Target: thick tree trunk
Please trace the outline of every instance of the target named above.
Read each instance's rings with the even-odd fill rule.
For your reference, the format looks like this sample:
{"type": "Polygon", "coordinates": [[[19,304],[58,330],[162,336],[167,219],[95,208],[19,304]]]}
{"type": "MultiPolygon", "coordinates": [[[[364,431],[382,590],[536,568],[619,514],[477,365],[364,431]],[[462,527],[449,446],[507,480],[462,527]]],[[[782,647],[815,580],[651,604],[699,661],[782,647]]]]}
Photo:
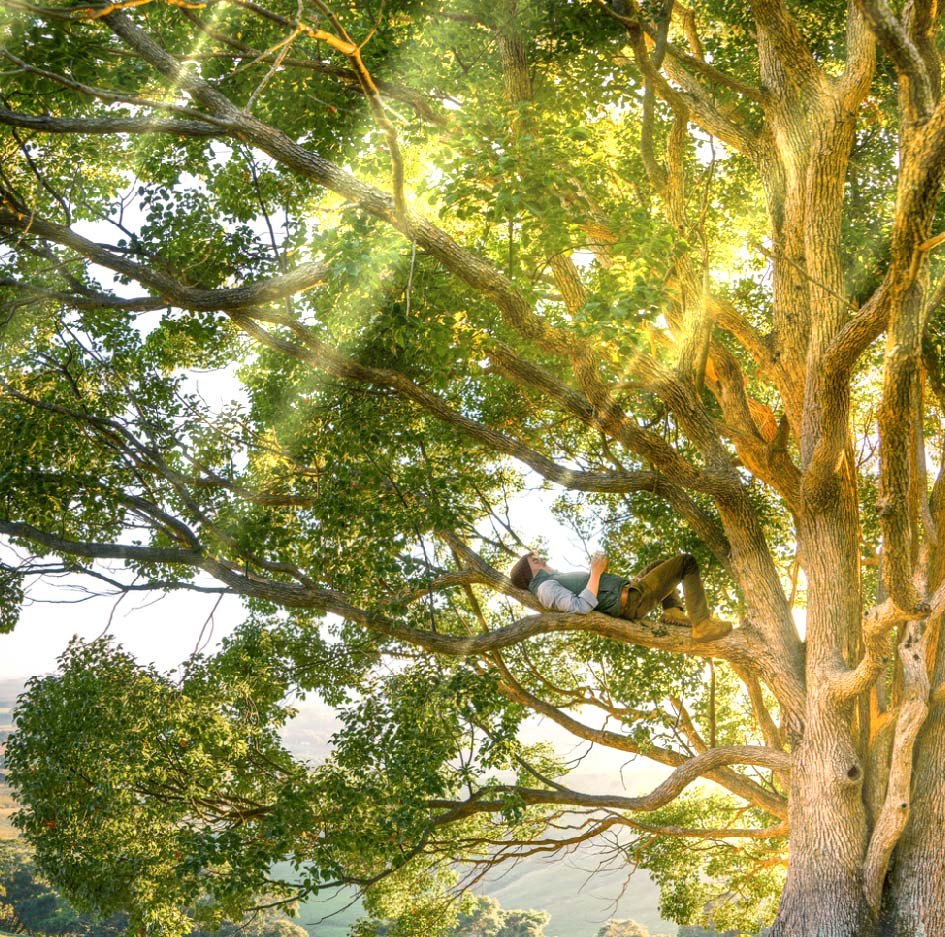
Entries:
{"type": "MultiPolygon", "coordinates": [[[[941,701],[934,704],[919,737],[910,820],[897,847],[890,870],[884,899],[881,932],[884,937],[937,937],[945,934],[945,799],[945,702],[941,701]]],[[[940,685],[942,673],[936,673],[935,685],[940,685]]]]}
{"type": "Polygon", "coordinates": [[[864,895],[862,874],[866,843],[866,826],[861,794],[863,772],[851,742],[848,721],[826,708],[809,720],[805,738],[795,753],[792,771],[790,806],[791,835],[788,877],[771,937],[869,937],[874,933],[871,915],[864,895]]]}

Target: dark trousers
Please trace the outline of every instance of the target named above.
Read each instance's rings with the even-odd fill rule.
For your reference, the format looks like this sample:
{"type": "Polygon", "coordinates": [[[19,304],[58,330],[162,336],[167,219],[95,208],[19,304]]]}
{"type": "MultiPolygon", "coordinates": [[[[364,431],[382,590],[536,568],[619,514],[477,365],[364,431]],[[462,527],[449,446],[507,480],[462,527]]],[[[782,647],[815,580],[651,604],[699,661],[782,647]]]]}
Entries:
{"type": "Polygon", "coordinates": [[[696,624],[710,617],[697,563],[692,555],[684,554],[668,560],[655,562],[646,567],[630,588],[621,617],[630,619],[643,617],[660,602],[664,608],[682,608],[676,589],[682,583],[685,600],[685,609],[691,621],[696,624]]]}

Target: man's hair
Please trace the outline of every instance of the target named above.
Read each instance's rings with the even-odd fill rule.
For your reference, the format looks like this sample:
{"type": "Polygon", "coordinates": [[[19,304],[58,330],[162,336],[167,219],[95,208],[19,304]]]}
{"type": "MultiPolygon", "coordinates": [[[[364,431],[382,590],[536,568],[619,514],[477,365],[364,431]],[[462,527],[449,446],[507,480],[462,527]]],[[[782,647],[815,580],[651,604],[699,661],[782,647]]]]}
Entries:
{"type": "Polygon", "coordinates": [[[509,573],[510,578],[515,585],[521,589],[527,589],[533,577],[529,557],[533,554],[527,553],[520,557],[509,573]]]}

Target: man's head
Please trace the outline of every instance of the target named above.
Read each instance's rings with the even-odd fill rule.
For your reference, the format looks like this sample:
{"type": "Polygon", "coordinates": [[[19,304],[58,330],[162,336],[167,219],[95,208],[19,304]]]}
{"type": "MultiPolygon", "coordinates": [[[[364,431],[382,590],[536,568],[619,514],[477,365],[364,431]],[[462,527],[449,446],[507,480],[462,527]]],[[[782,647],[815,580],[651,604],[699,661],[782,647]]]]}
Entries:
{"type": "Polygon", "coordinates": [[[532,579],[539,570],[551,571],[551,568],[540,554],[531,552],[520,557],[509,573],[510,578],[515,585],[522,589],[527,589],[532,579]]]}

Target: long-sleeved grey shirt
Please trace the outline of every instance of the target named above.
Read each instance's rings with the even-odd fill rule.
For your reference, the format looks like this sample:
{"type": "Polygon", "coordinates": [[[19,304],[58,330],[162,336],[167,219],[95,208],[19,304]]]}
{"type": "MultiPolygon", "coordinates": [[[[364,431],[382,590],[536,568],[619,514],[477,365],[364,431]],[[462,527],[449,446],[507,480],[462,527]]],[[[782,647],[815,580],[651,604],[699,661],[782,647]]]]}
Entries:
{"type": "Polygon", "coordinates": [[[576,594],[554,580],[549,578],[541,582],[535,590],[535,596],[544,607],[553,610],[568,612],[586,613],[594,609],[598,603],[597,595],[585,588],[580,594],[576,594]]]}

